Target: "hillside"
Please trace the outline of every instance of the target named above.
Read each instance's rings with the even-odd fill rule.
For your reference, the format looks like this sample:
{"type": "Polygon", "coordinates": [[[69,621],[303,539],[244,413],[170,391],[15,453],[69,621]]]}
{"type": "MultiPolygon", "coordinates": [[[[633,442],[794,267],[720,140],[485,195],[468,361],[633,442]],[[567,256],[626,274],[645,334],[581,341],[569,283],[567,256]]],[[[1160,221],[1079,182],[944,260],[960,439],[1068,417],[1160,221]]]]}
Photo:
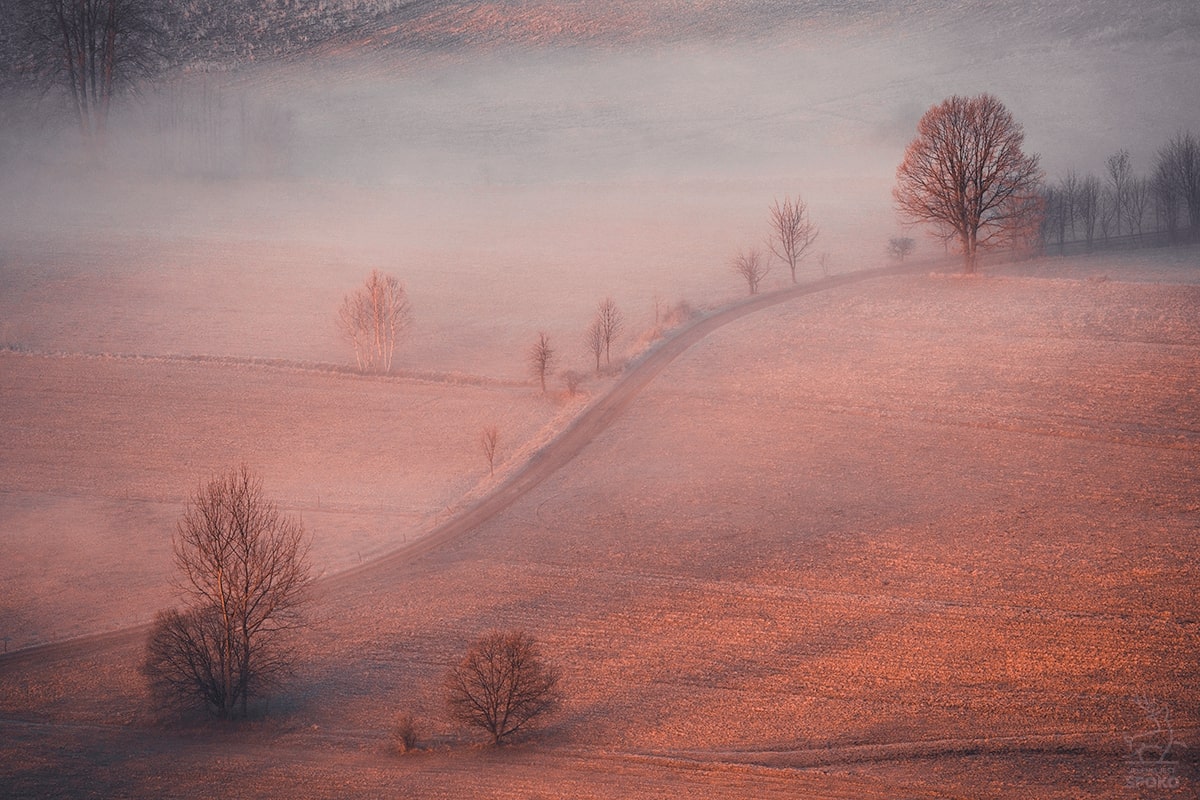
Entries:
{"type": "MultiPolygon", "coordinates": [[[[170,785],[177,796],[203,796],[215,780],[238,780],[242,796],[378,796],[651,796],[702,789],[707,796],[930,797],[1125,797],[1124,735],[1144,724],[1130,698],[1145,692],[1171,704],[1181,740],[1200,727],[1190,701],[1200,637],[1196,599],[1196,397],[1191,378],[1200,342],[1195,285],[1009,277],[970,279],[922,275],[829,291],[755,315],[713,334],[674,363],[579,458],[466,538],[415,560],[401,560],[324,593],[297,683],[271,700],[272,715],[249,731],[200,742],[193,733],[147,733],[132,666],[138,651],[127,646],[1,675],[10,782],[19,796],[86,784],[108,793],[141,796],[170,785]],[[510,750],[479,751],[447,722],[438,697],[438,678],[466,640],[494,626],[523,626],[538,635],[567,672],[568,705],[547,731],[510,750]],[[426,750],[402,759],[388,753],[389,715],[403,709],[417,713],[426,750]]],[[[1195,781],[1195,760],[1188,752],[1183,777],[1195,781]]]]}

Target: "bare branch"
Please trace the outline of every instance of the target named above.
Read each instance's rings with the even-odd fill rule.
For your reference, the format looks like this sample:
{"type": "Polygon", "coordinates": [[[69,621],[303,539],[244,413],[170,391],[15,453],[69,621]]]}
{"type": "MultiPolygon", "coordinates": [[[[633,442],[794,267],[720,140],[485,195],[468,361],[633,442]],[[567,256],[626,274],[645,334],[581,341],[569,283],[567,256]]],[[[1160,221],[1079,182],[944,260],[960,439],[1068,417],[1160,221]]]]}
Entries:
{"type": "Polygon", "coordinates": [[[740,251],[733,259],[731,263],[732,270],[743,278],[747,283],[750,295],[756,294],[762,281],[771,270],[759,250],[753,248],[747,251],[740,251]]]}
{"type": "Polygon", "coordinates": [[[1037,229],[1038,189],[1041,178],[1037,157],[1022,153],[1023,130],[1003,105],[992,95],[985,94],[972,98],[955,96],[928,110],[918,124],[918,136],[909,145],[897,172],[897,185],[893,193],[899,211],[908,221],[931,224],[939,234],[957,241],[963,251],[965,271],[975,271],[979,250],[1013,242],[1031,228],[1037,229]]]}
{"type": "Polygon", "coordinates": [[[489,467],[489,474],[494,476],[494,464],[498,446],[499,436],[499,428],[494,424],[489,424],[482,429],[480,436],[480,445],[489,467]]]}
{"type": "Polygon", "coordinates": [[[338,313],[338,326],[343,335],[354,348],[357,366],[360,371],[377,370],[384,373],[390,372],[395,347],[400,336],[411,322],[411,310],[405,288],[394,276],[373,269],[362,287],[345,297],[338,313]]]}
{"type": "Polygon", "coordinates": [[[546,391],[546,377],[552,373],[552,369],[556,356],[555,350],[551,347],[547,334],[539,331],[538,339],[528,352],[528,359],[533,375],[539,379],[543,395],[546,391]]]}
{"type": "Polygon", "coordinates": [[[460,663],[449,672],[444,682],[449,710],[454,717],[467,725],[485,730],[496,744],[531,725],[534,721],[556,709],[560,702],[558,690],[559,674],[557,669],[543,660],[534,639],[523,631],[493,631],[473,644],[460,663]]]}
{"type": "Polygon", "coordinates": [[[890,256],[902,261],[915,249],[915,241],[910,237],[891,237],[889,240],[887,250],[890,256]]]}
{"type": "Polygon", "coordinates": [[[596,321],[604,346],[606,364],[611,364],[611,345],[614,340],[621,332],[624,326],[623,316],[611,297],[606,297],[598,306],[596,321]]]}
{"type": "Polygon", "coordinates": [[[585,343],[589,351],[594,358],[596,374],[600,373],[600,359],[604,351],[605,343],[603,328],[600,319],[595,319],[590,325],[585,334],[585,343]]]}
{"type": "Polygon", "coordinates": [[[243,466],[201,485],[185,510],[174,540],[174,554],[182,591],[190,600],[189,610],[160,615],[148,643],[146,670],[154,687],[173,689],[178,695],[200,699],[222,718],[231,716],[239,703],[244,716],[249,696],[265,689],[290,668],[291,660],[281,634],[300,625],[310,579],[308,556],[309,542],[300,523],[280,513],[263,494],[261,480],[243,466]]]}
{"type": "Polygon", "coordinates": [[[796,201],[787,196],[781,205],[777,199],[769,210],[770,214],[771,236],[768,241],[771,251],[789,266],[792,282],[797,283],[797,265],[817,238],[818,231],[809,217],[806,203],[797,195],[796,201]]]}

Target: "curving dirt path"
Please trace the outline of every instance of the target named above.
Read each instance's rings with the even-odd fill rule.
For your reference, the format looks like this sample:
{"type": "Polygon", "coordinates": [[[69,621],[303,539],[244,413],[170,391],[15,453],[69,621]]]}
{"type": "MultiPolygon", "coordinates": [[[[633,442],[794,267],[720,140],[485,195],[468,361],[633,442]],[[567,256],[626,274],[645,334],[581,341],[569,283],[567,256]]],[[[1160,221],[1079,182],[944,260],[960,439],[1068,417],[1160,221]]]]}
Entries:
{"type": "MultiPolygon", "coordinates": [[[[923,261],[836,275],[781,290],[750,297],[695,320],[673,333],[625,371],[608,393],[591,404],[555,438],[532,457],[527,464],[480,501],[413,542],[370,561],[320,580],[320,591],[342,590],[398,564],[409,562],[462,537],[501,512],[568,463],[625,411],[646,385],[682,353],[719,328],[758,311],[801,297],[877,278],[927,270],[931,263],[923,261]]],[[[0,655],[0,671],[14,670],[36,664],[71,659],[137,641],[146,635],[150,625],[142,625],[29,647],[0,655]]]]}

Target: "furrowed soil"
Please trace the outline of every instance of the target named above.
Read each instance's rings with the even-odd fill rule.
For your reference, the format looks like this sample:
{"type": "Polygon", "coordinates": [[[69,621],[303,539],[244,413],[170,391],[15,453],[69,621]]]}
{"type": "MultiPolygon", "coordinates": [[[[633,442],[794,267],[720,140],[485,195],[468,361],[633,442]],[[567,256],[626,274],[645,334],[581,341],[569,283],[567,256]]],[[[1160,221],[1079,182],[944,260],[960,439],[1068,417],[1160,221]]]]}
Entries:
{"type": "MultiPolygon", "coordinates": [[[[1192,744],[1200,724],[1197,707],[1200,396],[1200,286],[1194,285],[1195,250],[1175,283],[1139,283],[1139,257],[1109,262],[1091,279],[1044,277],[1060,263],[1085,275],[1079,261],[1050,261],[974,279],[933,275],[886,278],[803,297],[724,326],[684,353],[567,466],[468,534],[412,559],[396,559],[320,589],[296,676],[256,719],[228,730],[198,722],[162,726],[151,719],[136,670],[141,645],[134,637],[28,662],[0,663],[0,776],[12,796],[463,797],[1129,797],[1126,739],[1154,728],[1132,699],[1148,694],[1171,708],[1177,740],[1192,744]],[[528,629],[563,670],[565,705],[546,727],[507,748],[485,748],[447,721],[438,682],[471,639],[489,628],[528,629]],[[400,711],[416,715],[422,747],[405,757],[394,754],[388,727],[400,711]]],[[[1193,796],[1199,780],[1194,747],[1177,751],[1179,786],[1154,796],[1193,796]]],[[[114,465],[129,465],[136,435],[106,442],[114,465]]],[[[128,402],[104,426],[140,428],[128,402]]],[[[83,358],[71,367],[86,375],[124,364],[83,358]]],[[[24,492],[48,490],[33,463],[24,492]]]]}

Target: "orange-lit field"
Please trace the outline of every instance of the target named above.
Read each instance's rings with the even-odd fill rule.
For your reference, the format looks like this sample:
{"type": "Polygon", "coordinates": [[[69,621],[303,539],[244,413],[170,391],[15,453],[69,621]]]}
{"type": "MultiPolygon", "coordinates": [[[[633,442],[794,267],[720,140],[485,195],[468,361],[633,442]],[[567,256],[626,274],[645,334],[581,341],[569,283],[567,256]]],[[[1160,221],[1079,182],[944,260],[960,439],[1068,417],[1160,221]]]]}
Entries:
{"type": "Polygon", "coordinates": [[[114,99],[104,136],[83,143],[57,89],[10,88],[19,26],[0,28],[0,798],[789,798],[1035,798],[1039,800],[1197,798],[1200,786],[1200,246],[1140,247],[1112,238],[1185,218],[1153,179],[1168,139],[1200,132],[1200,6],[1179,0],[805,0],[332,0],[266,3],[165,3],[215,25],[167,72],[114,99]],[[178,600],[170,541],[186,502],[203,480],[242,462],[262,478],[266,494],[311,532],[315,587],[293,674],[232,724],[153,708],[140,669],[149,622],[178,600]],[[992,93],[1012,112],[1051,189],[1095,177],[1099,247],[1089,256],[985,259],[982,275],[965,278],[943,242],[896,219],[895,172],[925,110],[951,96],[992,93]],[[491,628],[525,628],[562,671],[563,706],[542,725],[497,748],[450,721],[441,681],[471,641],[491,628]],[[388,376],[359,374],[336,326],[338,304],[376,268],[404,282],[413,312],[388,376]],[[796,285],[767,242],[771,202],[801,197],[818,232],[796,285]],[[596,371],[583,334],[606,296],[625,314],[611,363],[596,371]],[[758,248],[772,269],[756,299],[730,267],[733,255],[758,248]],[[543,332],[559,355],[545,393],[531,375],[528,351],[543,332]],[[1131,763],[1132,753],[1166,735],[1175,736],[1166,763],[1131,763]],[[415,717],[417,749],[398,754],[393,722],[415,717]],[[1105,160],[1127,150],[1128,192],[1119,194],[1105,160]],[[489,425],[501,436],[493,475],[479,442],[489,425]],[[888,260],[890,239],[914,237],[907,262],[888,260]],[[1147,697],[1171,712],[1168,732],[1142,710],[1147,697]]]}
{"type": "MultiPolygon", "coordinates": [[[[1200,626],[1197,565],[1200,323],[1194,249],[1153,256],[1038,262],[972,279],[935,275],[879,279],[790,301],[721,328],[682,355],[573,461],[480,528],[419,558],[394,560],[321,590],[296,681],[272,698],[269,716],[225,733],[153,727],[136,674],[138,642],[89,643],[0,669],[5,780],[14,796],[57,794],[208,797],[219,784],[238,796],[733,797],[1126,797],[1125,739],[1147,725],[1131,698],[1147,693],[1171,705],[1178,739],[1190,744],[1200,730],[1195,693],[1200,626]],[[509,748],[481,749],[449,723],[440,703],[439,678],[468,640],[494,626],[524,626],[565,669],[567,704],[547,728],[509,748]],[[403,757],[390,752],[389,724],[403,710],[417,715],[423,749],[403,757]],[[1055,269],[1073,278],[1029,277],[1055,269]]],[[[220,379],[295,385],[348,380],[243,366],[188,365],[182,369],[220,379]]],[[[136,435],[109,444],[112,467],[140,473],[136,435]]],[[[124,364],[84,358],[68,362],[78,382],[97,381],[124,364]]],[[[1195,752],[1183,750],[1179,797],[1196,787],[1195,752]]],[[[354,379],[361,394],[381,391],[390,381],[354,379]]],[[[175,366],[133,365],[145,380],[175,366]]],[[[449,402],[463,387],[429,387],[449,402]]]]}

